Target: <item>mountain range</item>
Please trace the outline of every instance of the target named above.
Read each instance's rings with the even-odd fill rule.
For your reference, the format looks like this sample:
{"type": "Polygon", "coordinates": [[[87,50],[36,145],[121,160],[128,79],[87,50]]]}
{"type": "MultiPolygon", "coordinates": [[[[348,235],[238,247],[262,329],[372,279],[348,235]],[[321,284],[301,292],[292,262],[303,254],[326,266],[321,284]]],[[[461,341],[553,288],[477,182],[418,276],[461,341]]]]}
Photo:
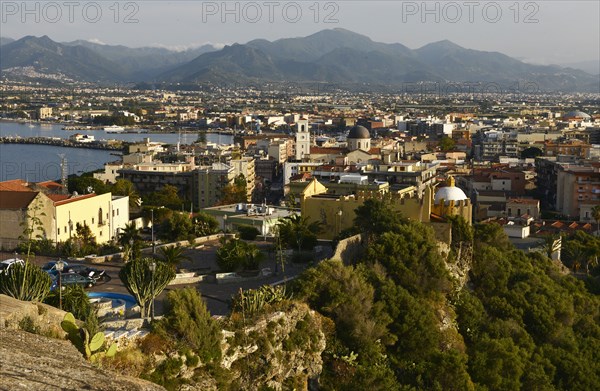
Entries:
{"type": "Polygon", "coordinates": [[[30,67],[43,74],[64,75],[72,79],[100,83],[143,82],[194,86],[200,84],[247,84],[261,82],[314,82],[341,85],[372,85],[397,86],[406,83],[496,83],[502,86],[528,85],[529,90],[535,88],[552,91],[600,91],[600,76],[589,74],[581,70],[552,65],[548,66],[529,64],[500,53],[467,49],[446,40],[432,43],[414,50],[398,43],[391,44],[376,42],[365,36],[343,29],[322,30],[307,37],[289,38],[270,41],[259,39],[242,44],[229,45],[219,49],[210,45],[179,52],[157,47],[132,48],[99,44],[81,40],[63,43],[54,42],[46,36],[40,37],[27,36],[17,40],[2,38],[0,42],[0,68],[5,76],[15,69],[30,67]]]}

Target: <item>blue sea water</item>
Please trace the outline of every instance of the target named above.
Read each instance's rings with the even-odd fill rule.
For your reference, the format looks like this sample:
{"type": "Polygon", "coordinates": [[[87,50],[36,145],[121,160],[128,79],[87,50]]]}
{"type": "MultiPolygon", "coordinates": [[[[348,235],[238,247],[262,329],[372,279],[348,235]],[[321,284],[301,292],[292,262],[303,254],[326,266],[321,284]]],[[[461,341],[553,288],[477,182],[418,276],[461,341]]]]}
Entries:
{"type": "MultiPolygon", "coordinates": [[[[22,179],[34,182],[59,179],[61,175],[61,158],[59,154],[65,154],[69,174],[77,174],[102,169],[105,163],[121,159],[112,151],[60,147],[44,145],[9,144],[0,144],[0,181],[15,179],[22,179]]],[[[115,139],[127,141],[142,141],[145,137],[149,137],[151,141],[157,141],[174,144],[179,141],[183,144],[188,144],[196,140],[196,134],[108,134],[102,130],[72,131],[62,130],[63,125],[49,124],[24,124],[13,122],[0,122],[0,136],[41,137],[55,137],[66,138],[75,133],[79,133],[93,135],[96,140],[107,139],[115,139]]],[[[232,142],[232,136],[212,133],[207,135],[207,141],[228,144],[232,142]]]]}

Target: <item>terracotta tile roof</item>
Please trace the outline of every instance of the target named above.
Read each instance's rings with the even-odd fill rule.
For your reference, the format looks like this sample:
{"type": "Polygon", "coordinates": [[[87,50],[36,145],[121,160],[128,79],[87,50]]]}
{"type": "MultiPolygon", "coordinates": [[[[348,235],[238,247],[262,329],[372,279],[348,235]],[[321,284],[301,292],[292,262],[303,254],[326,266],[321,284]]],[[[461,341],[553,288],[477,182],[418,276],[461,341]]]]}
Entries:
{"type": "Polygon", "coordinates": [[[54,205],[57,206],[64,205],[72,202],[79,201],[85,199],[91,198],[96,196],[95,192],[91,194],[88,194],[75,197],[69,198],[65,200],[59,201],[55,201],[54,205]]]}
{"type": "Polygon", "coordinates": [[[565,225],[563,223],[559,221],[556,221],[549,225],[552,227],[557,228],[561,228],[565,225]]]}
{"type": "Polygon", "coordinates": [[[61,184],[54,181],[45,181],[43,182],[39,182],[35,185],[46,188],[50,190],[59,190],[64,188],[65,187],[61,184]]]}
{"type": "Polygon", "coordinates": [[[26,191],[33,192],[33,190],[28,187],[27,188],[27,183],[25,180],[19,179],[14,179],[16,180],[11,180],[0,182],[0,191],[26,191]]]}
{"type": "Polygon", "coordinates": [[[346,148],[334,147],[311,147],[310,152],[310,154],[341,154],[347,151],[346,148]]]}
{"type": "Polygon", "coordinates": [[[23,209],[28,207],[28,206],[39,193],[31,191],[10,191],[0,190],[0,209],[23,209]]]}
{"type": "Polygon", "coordinates": [[[66,200],[70,197],[69,195],[57,194],[49,194],[48,197],[49,198],[54,202],[56,202],[66,200]]]}

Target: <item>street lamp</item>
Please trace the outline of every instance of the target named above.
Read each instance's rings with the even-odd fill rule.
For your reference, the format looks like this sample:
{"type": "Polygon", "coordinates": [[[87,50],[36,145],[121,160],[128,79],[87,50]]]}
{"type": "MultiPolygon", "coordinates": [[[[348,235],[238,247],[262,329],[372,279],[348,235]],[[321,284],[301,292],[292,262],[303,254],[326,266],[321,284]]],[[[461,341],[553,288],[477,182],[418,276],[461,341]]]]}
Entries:
{"type": "Polygon", "coordinates": [[[341,232],[342,228],[342,219],[343,211],[340,209],[337,213],[338,217],[339,215],[339,219],[338,236],[341,232]]]}
{"type": "Polygon", "coordinates": [[[156,246],[155,248],[154,230],[154,209],[151,209],[151,231],[152,249],[152,253],[155,254],[156,246]]]}
{"type": "Polygon", "coordinates": [[[155,299],[154,278],[154,273],[156,269],[156,262],[153,261],[149,266],[150,267],[151,275],[151,286],[152,292],[151,313],[151,320],[154,321],[155,310],[155,299]]]}
{"type": "Polygon", "coordinates": [[[70,213],[69,214],[69,218],[68,222],[69,230],[69,238],[73,237],[72,236],[73,225],[73,221],[71,220],[70,213]]]}
{"type": "Polygon", "coordinates": [[[59,309],[63,310],[62,309],[62,272],[64,268],[64,263],[60,258],[55,264],[55,268],[58,273],[59,281],[58,285],[59,291],[59,309]]]}
{"type": "Polygon", "coordinates": [[[228,217],[228,215],[224,215],[223,218],[223,231],[226,232],[226,224],[228,217]]]}

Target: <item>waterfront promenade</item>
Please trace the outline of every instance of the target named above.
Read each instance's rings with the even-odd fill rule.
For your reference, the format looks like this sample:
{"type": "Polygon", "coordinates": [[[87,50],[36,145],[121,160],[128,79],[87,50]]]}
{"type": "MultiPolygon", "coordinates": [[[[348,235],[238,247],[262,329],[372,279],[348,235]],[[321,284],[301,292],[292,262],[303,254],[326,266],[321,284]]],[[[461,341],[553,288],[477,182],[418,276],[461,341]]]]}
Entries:
{"type": "Polygon", "coordinates": [[[0,144],[23,144],[46,145],[76,148],[82,148],[104,150],[122,151],[124,146],[128,143],[122,141],[109,143],[102,141],[80,142],[54,137],[18,137],[8,136],[6,137],[0,137],[0,144]]]}

